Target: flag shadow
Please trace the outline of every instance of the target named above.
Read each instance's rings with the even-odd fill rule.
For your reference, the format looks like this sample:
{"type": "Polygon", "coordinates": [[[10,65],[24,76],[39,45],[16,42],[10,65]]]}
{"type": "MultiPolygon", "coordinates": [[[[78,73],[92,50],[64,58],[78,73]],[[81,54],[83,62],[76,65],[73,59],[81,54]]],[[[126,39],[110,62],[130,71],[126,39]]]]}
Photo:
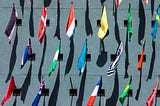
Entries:
{"type": "Polygon", "coordinates": [[[45,54],[46,50],[47,42],[47,36],[45,36],[44,39],[44,44],[42,57],[41,62],[39,69],[38,78],[38,79],[41,84],[42,72],[42,68],[44,61],[45,54]]]}
{"type": "Polygon", "coordinates": [[[17,96],[15,96],[15,100],[12,106],[16,106],[17,100],[17,96]]]}
{"type": "Polygon", "coordinates": [[[21,90],[21,99],[23,102],[24,104],[26,96],[26,95],[31,82],[31,78],[32,68],[32,63],[30,63],[30,66],[26,77],[22,86],[20,90],[21,90]]]}
{"type": "Polygon", "coordinates": [[[112,94],[110,98],[106,100],[106,102],[105,106],[116,106],[118,100],[119,94],[119,86],[118,73],[118,72],[116,68],[115,75],[114,84],[114,88],[112,92],[112,94]]]}
{"type": "Polygon", "coordinates": [[[44,95],[43,106],[45,106],[45,97],[44,95]]]}
{"type": "Polygon", "coordinates": [[[31,0],[31,8],[29,22],[29,26],[30,36],[33,37],[34,37],[34,27],[33,14],[33,0],[31,0]]]}
{"type": "Polygon", "coordinates": [[[65,75],[69,73],[72,66],[74,55],[74,41],[72,39],[70,42],[70,50],[69,55],[67,61],[67,63],[65,69],[65,75]]]}
{"type": "Polygon", "coordinates": [[[154,9],[154,0],[151,0],[151,13],[153,17],[154,9]]]}
{"type": "Polygon", "coordinates": [[[141,84],[142,76],[142,71],[141,69],[140,73],[139,86],[138,90],[137,88],[137,92],[135,98],[137,101],[138,101],[141,88],[141,84]]]}
{"type": "Polygon", "coordinates": [[[22,13],[22,18],[24,15],[24,4],[25,0],[20,0],[20,4],[22,13]]]}
{"type": "Polygon", "coordinates": [[[49,7],[50,4],[52,0],[44,0],[44,5],[45,7],[49,7]]]}
{"type": "Polygon", "coordinates": [[[129,96],[127,96],[127,106],[129,106],[129,96]]]}
{"type": "Polygon", "coordinates": [[[12,50],[10,60],[9,66],[9,70],[8,75],[5,82],[7,83],[9,81],[13,71],[13,69],[15,65],[17,57],[16,53],[18,40],[18,27],[16,27],[16,31],[15,40],[14,41],[12,50]]]}

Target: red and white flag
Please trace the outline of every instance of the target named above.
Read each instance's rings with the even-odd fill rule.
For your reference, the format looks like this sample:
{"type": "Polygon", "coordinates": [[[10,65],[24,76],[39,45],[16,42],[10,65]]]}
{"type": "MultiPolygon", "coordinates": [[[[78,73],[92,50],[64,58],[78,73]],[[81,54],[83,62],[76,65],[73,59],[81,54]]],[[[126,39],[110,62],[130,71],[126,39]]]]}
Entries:
{"type": "Polygon", "coordinates": [[[148,4],[148,0],[144,0],[144,2],[148,4]]]}
{"type": "Polygon", "coordinates": [[[44,37],[46,33],[46,26],[47,14],[47,10],[45,6],[42,10],[41,21],[40,19],[40,24],[38,32],[38,38],[41,45],[44,39],[44,37]]]}
{"type": "Polygon", "coordinates": [[[118,7],[122,1],[123,0],[116,0],[116,8],[118,8],[118,7]]]}

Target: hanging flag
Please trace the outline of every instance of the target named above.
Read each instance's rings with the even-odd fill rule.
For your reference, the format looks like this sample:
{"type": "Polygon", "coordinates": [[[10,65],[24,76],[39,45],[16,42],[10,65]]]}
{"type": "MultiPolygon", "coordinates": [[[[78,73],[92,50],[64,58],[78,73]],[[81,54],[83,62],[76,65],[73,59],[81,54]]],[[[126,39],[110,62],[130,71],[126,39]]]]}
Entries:
{"type": "Polygon", "coordinates": [[[53,59],[52,63],[50,67],[49,76],[51,75],[51,74],[54,70],[56,66],[58,58],[60,51],[61,46],[60,48],[60,41],[56,50],[56,52],[53,59]]]}
{"type": "Polygon", "coordinates": [[[121,94],[119,100],[121,104],[123,104],[126,97],[128,93],[128,92],[130,89],[132,81],[132,75],[130,78],[130,81],[125,88],[121,94]]]}
{"type": "Polygon", "coordinates": [[[122,1],[123,0],[116,0],[116,8],[118,8],[118,7],[122,1]]]}
{"type": "Polygon", "coordinates": [[[16,90],[15,80],[14,82],[14,77],[12,76],[10,80],[9,86],[8,87],[7,92],[5,96],[1,102],[1,105],[3,105],[11,96],[14,90],[15,88],[16,90]]]}
{"type": "Polygon", "coordinates": [[[38,38],[41,45],[44,39],[44,37],[46,33],[46,25],[47,15],[47,11],[46,7],[43,7],[42,12],[40,23],[39,29],[38,32],[38,38]]]}
{"type": "Polygon", "coordinates": [[[159,76],[156,82],[156,84],[151,94],[147,100],[146,101],[146,105],[148,106],[152,106],[155,96],[156,96],[159,84],[159,76]]]}
{"type": "Polygon", "coordinates": [[[148,4],[148,0],[144,0],[144,2],[148,4]]]}
{"type": "Polygon", "coordinates": [[[21,65],[20,63],[21,66],[21,70],[25,64],[26,63],[29,56],[32,52],[31,41],[30,37],[27,45],[24,50],[23,56],[21,61],[21,65]]]}
{"type": "Polygon", "coordinates": [[[138,64],[138,70],[141,71],[142,70],[142,66],[144,58],[145,45],[145,41],[144,40],[143,45],[142,51],[138,64]]]}
{"type": "Polygon", "coordinates": [[[74,5],[72,1],[71,3],[70,10],[67,23],[66,28],[66,32],[67,36],[71,39],[69,40],[73,39],[75,30],[75,22],[74,9],[74,5]]]}
{"type": "Polygon", "coordinates": [[[98,37],[101,39],[105,38],[106,35],[109,29],[108,28],[108,23],[106,13],[106,9],[105,5],[103,5],[102,14],[100,23],[100,27],[98,33],[98,37]]]}
{"type": "Polygon", "coordinates": [[[160,27],[160,7],[158,7],[156,15],[156,19],[151,33],[153,41],[154,40],[156,39],[156,35],[158,28],[159,25],[160,27]]]}
{"type": "Polygon", "coordinates": [[[18,17],[18,14],[15,7],[15,4],[13,4],[12,12],[7,26],[4,33],[5,33],[8,38],[8,43],[11,44],[11,40],[13,35],[16,24],[16,21],[18,17]]]}
{"type": "Polygon", "coordinates": [[[44,80],[43,80],[40,85],[39,91],[32,104],[32,106],[38,106],[39,101],[41,97],[42,93],[45,88],[45,85],[44,80]]]}
{"type": "Polygon", "coordinates": [[[115,60],[110,66],[107,72],[107,76],[109,76],[113,75],[113,74],[115,71],[119,62],[123,49],[123,43],[121,42],[117,50],[116,55],[117,55],[115,60]]]}
{"type": "Polygon", "coordinates": [[[82,51],[80,56],[78,60],[78,63],[77,64],[80,75],[81,75],[81,72],[82,74],[85,68],[86,57],[87,51],[87,39],[84,43],[82,51]]]}
{"type": "Polygon", "coordinates": [[[129,2],[128,15],[128,28],[127,28],[129,36],[129,41],[131,41],[132,33],[133,35],[132,27],[131,18],[132,14],[131,9],[131,4],[129,2]]]}
{"type": "Polygon", "coordinates": [[[100,79],[94,89],[88,101],[87,106],[94,106],[94,102],[98,93],[101,89],[102,85],[102,77],[101,75],[100,79]]]}

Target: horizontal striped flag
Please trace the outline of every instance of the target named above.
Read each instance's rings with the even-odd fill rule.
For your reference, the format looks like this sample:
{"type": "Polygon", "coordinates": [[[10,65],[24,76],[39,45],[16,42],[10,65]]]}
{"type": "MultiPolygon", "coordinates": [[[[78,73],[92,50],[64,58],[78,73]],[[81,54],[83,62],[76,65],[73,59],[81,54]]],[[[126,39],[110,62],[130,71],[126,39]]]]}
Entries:
{"type": "Polygon", "coordinates": [[[123,0],[116,0],[116,8],[118,8],[118,7],[122,1],[123,0]]]}
{"type": "Polygon", "coordinates": [[[115,73],[115,69],[116,69],[120,59],[123,49],[123,43],[121,42],[117,50],[116,55],[117,55],[115,60],[110,66],[107,72],[107,76],[109,76],[113,75],[114,71],[115,73]]]}

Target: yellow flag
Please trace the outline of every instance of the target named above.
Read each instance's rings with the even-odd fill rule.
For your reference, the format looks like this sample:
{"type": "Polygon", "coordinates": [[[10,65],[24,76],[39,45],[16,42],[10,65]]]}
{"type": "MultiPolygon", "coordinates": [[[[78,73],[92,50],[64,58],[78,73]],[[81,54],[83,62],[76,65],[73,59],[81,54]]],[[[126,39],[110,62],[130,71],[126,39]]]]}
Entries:
{"type": "Polygon", "coordinates": [[[101,18],[100,25],[101,25],[98,32],[98,37],[101,39],[103,39],[105,36],[108,30],[108,23],[106,14],[106,10],[105,6],[103,6],[102,17],[101,18]]]}

